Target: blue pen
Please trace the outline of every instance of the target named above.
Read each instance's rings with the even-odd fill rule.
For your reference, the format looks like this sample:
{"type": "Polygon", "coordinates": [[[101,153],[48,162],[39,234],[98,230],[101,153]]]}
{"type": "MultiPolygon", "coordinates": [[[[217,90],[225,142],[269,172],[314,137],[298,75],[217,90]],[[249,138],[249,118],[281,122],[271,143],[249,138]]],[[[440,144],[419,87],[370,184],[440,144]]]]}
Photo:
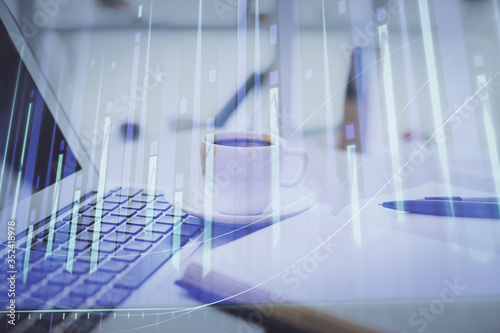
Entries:
{"type": "Polygon", "coordinates": [[[381,204],[383,207],[392,209],[405,211],[411,213],[430,215],[463,217],[500,219],[500,206],[498,198],[468,198],[450,197],[445,198],[442,197],[438,198],[428,198],[421,200],[412,200],[385,202],[381,204]]]}
{"type": "Polygon", "coordinates": [[[450,197],[425,197],[425,200],[446,200],[463,201],[484,202],[500,202],[500,198],[496,197],[475,197],[463,198],[459,196],[454,196],[450,197]]]}

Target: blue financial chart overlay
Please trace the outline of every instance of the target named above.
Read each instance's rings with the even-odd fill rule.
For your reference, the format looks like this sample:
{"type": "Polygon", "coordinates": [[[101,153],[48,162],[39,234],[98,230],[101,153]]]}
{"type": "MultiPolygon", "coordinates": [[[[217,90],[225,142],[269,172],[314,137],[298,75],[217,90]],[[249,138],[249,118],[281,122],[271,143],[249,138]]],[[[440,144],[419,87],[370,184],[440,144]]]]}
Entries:
{"type": "Polygon", "coordinates": [[[57,169],[61,168],[61,179],[81,169],[81,168],[56,124],[41,95],[11,42],[4,27],[0,25],[0,62],[2,74],[0,76],[0,211],[29,196],[55,183],[57,178],[57,169]]]}

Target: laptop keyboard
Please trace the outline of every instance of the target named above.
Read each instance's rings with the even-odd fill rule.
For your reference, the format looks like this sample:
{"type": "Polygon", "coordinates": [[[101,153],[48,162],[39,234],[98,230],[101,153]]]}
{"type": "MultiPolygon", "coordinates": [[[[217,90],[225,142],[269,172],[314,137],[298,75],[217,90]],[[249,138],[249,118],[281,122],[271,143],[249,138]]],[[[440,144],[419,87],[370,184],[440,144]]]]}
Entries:
{"type": "MultiPolygon", "coordinates": [[[[31,240],[27,237],[19,242],[16,251],[16,302],[18,307],[26,309],[35,309],[48,307],[77,308],[88,306],[100,306],[111,307],[121,304],[135,290],[145,283],[151,275],[174,256],[191,239],[200,235],[202,231],[203,221],[171,206],[162,195],[149,195],[140,190],[117,188],[104,195],[101,201],[94,197],[79,206],[76,214],[71,210],[55,220],[52,233],[41,228],[32,232],[31,240]],[[96,221],[100,216],[101,221],[100,226],[96,221]]],[[[0,274],[0,290],[8,290],[6,271],[0,274]]],[[[0,293],[0,306],[7,307],[9,300],[6,293],[0,293]]],[[[8,262],[5,254],[1,262],[8,262]]]]}

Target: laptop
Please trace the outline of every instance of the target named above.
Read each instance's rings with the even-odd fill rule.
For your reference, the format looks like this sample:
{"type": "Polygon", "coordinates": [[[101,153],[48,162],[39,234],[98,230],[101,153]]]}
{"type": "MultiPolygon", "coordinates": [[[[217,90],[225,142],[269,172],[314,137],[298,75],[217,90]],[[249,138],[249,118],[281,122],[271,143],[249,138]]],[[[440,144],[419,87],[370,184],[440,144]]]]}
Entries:
{"type": "MultiPolygon", "coordinates": [[[[100,308],[100,320],[119,305],[123,309],[184,308],[198,304],[183,293],[181,288],[174,284],[185,261],[202,243],[204,221],[188,214],[171,205],[157,188],[142,189],[109,184],[98,173],[53,91],[43,75],[16,22],[5,5],[0,3],[0,127],[0,225],[4,228],[0,232],[2,270],[0,274],[0,291],[12,289],[12,293],[0,292],[0,302],[3,312],[0,330],[27,332],[36,324],[36,331],[54,330],[60,325],[71,331],[89,331],[99,324],[99,320],[88,320],[100,308]],[[69,311],[76,311],[71,319],[65,318],[69,311]],[[35,312],[38,320],[30,320],[35,312]]],[[[247,231],[231,234],[232,238],[244,235],[247,231]]]]}

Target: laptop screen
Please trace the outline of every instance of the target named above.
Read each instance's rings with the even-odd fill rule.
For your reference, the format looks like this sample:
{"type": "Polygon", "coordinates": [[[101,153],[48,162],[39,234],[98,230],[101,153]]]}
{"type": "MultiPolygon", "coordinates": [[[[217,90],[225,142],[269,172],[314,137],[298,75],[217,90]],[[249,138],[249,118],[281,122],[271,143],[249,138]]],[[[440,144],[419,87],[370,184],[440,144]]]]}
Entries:
{"type": "Polygon", "coordinates": [[[81,169],[79,164],[61,132],[16,49],[13,44],[4,26],[0,22],[0,149],[0,211],[29,196],[48,187],[57,181],[72,174],[81,169]]]}

